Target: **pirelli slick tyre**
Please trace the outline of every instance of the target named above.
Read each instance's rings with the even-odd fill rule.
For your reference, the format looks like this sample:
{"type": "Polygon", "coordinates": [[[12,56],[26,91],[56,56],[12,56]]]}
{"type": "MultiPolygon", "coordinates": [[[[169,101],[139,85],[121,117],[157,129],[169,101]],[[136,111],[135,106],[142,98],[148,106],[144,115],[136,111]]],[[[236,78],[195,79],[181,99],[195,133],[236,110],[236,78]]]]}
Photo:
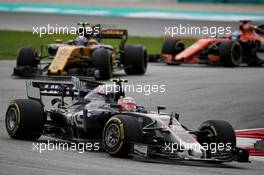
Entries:
{"type": "Polygon", "coordinates": [[[104,127],[102,141],[106,152],[112,156],[119,157],[124,157],[128,156],[129,150],[129,144],[132,142],[138,142],[142,140],[142,129],[139,123],[135,117],[133,117],[125,115],[117,115],[112,117],[111,117],[104,127]]]}
{"type": "Polygon", "coordinates": [[[38,53],[36,49],[32,47],[22,47],[24,48],[20,48],[18,52],[17,63],[17,67],[22,66],[37,67],[37,64],[38,66],[40,60],[38,58],[37,60],[38,53]]]}
{"type": "Polygon", "coordinates": [[[257,55],[252,55],[252,57],[248,60],[247,61],[248,66],[251,67],[262,67],[262,66],[264,63],[264,61],[260,59],[257,55]]]}
{"type": "Polygon", "coordinates": [[[253,67],[260,67],[262,66],[264,62],[261,58],[262,58],[261,51],[261,43],[257,41],[250,41],[252,42],[243,43],[243,45],[242,45],[244,49],[243,52],[244,62],[248,64],[248,66],[253,67]]]}
{"type": "Polygon", "coordinates": [[[112,55],[111,51],[108,50],[104,48],[99,48],[95,50],[92,55],[92,63],[93,67],[98,68],[99,70],[99,75],[95,75],[95,79],[100,80],[107,80],[111,78],[112,76],[112,55]]]}
{"type": "Polygon", "coordinates": [[[19,99],[12,101],[9,106],[6,113],[6,121],[5,119],[6,129],[8,134],[11,138],[16,139],[30,140],[34,140],[38,139],[41,135],[43,131],[43,128],[45,120],[45,116],[43,107],[40,103],[39,101],[28,99],[19,99]]]}
{"type": "Polygon", "coordinates": [[[203,140],[202,138],[198,139],[200,143],[217,143],[215,144],[221,143],[222,145],[222,143],[226,145],[227,144],[232,148],[236,146],[236,138],[235,133],[233,128],[228,122],[220,120],[209,120],[207,121],[202,123],[199,128],[199,129],[197,130],[202,131],[207,133],[207,135],[203,140]]]}
{"type": "Polygon", "coordinates": [[[242,47],[241,47],[240,43],[236,41],[231,41],[232,40],[228,41],[224,41],[220,43],[219,48],[219,53],[223,66],[228,67],[235,67],[239,66],[242,61],[243,55],[242,47]]]}
{"type": "Polygon", "coordinates": [[[165,41],[162,47],[161,53],[164,54],[168,54],[174,56],[181,52],[185,49],[185,45],[181,40],[177,39],[169,39],[165,41]]]}
{"type": "Polygon", "coordinates": [[[124,51],[124,55],[123,59],[125,68],[125,73],[129,75],[140,75],[145,74],[145,73],[147,69],[147,63],[148,61],[147,52],[143,45],[127,45],[124,51]]]}

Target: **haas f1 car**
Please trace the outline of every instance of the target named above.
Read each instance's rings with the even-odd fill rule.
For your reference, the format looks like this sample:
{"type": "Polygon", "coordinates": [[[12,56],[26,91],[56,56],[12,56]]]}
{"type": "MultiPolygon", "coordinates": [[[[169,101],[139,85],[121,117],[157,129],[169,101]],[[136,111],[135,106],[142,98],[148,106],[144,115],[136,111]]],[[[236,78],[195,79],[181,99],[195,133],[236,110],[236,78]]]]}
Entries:
{"type": "Polygon", "coordinates": [[[200,39],[190,46],[186,48],[184,44],[181,40],[177,39],[169,39],[165,41],[162,47],[162,56],[165,62],[170,65],[179,65],[182,63],[195,63],[216,64],[220,64],[227,67],[233,67],[238,66],[242,63],[245,63],[249,66],[261,66],[264,62],[260,55],[257,53],[264,52],[264,25],[260,25],[249,23],[249,21],[242,21],[240,24],[239,31],[234,32],[232,36],[231,35],[224,38],[214,38],[200,39]]]}
{"type": "Polygon", "coordinates": [[[147,68],[147,51],[143,45],[125,45],[128,37],[127,30],[121,29],[100,29],[100,25],[91,25],[87,23],[78,23],[83,26],[78,31],[79,36],[75,40],[71,40],[64,43],[60,40],[56,40],[55,44],[49,44],[46,48],[47,55],[39,55],[36,49],[32,47],[26,47],[20,48],[18,53],[17,62],[13,75],[22,76],[33,76],[47,74],[45,75],[58,76],[90,76],[94,75],[95,78],[99,80],[106,80],[112,77],[113,71],[124,69],[126,74],[132,74],[141,75],[145,73],[147,68]],[[110,45],[106,45],[99,42],[103,39],[120,39],[119,49],[110,45]],[[93,28],[98,27],[97,32],[87,34],[85,29],[88,27],[93,28]]]}
{"type": "Polygon", "coordinates": [[[157,159],[163,159],[172,161],[191,160],[189,161],[228,162],[234,161],[243,162],[248,162],[249,154],[247,150],[236,147],[236,139],[234,131],[231,125],[225,121],[215,120],[206,121],[200,126],[198,130],[192,130],[188,129],[179,122],[179,115],[175,113],[167,114],[162,112],[166,107],[159,106],[157,112],[149,112],[143,106],[137,105],[132,97],[126,97],[122,87],[122,80],[115,80],[115,84],[100,84],[90,81],[73,77],[72,83],[66,84],[49,82],[31,81],[26,81],[26,86],[28,99],[18,99],[11,102],[6,113],[6,129],[10,137],[14,139],[20,139],[33,140],[37,139],[42,135],[49,136],[70,141],[85,142],[97,141],[106,152],[112,156],[118,157],[129,156],[150,160],[157,159]],[[42,101],[43,96],[60,96],[51,100],[52,108],[47,110],[42,101]],[[74,98],[72,104],[67,104],[63,98],[68,97],[74,98]],[[220,148],[215,145],[222,145],[220,148]]]}

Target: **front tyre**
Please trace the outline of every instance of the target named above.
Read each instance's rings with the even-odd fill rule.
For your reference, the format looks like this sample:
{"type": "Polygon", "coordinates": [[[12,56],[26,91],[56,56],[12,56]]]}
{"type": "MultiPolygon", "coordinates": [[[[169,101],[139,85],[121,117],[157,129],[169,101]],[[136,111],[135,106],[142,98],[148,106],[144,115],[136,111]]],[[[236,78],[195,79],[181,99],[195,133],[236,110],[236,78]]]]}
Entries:
{"type": "Polygon", "coordinates": [[[227,40],[229,41],[224,41],[220,43],[219,48],[219,53],[223,66],[228,67],[235,67],[239,66],[242,61],[243,53],[242,48],[239,42],[235,41],[227,40]]]}
{"type": "Polygon", "coordinates": [[[45,115],[43,107],[39,101],[28,99],[18,99],[11,102],[7,110],[5,124],[6,122],[6,129],[9,136],[14,139],[36,140],[40,137],[43,130],[45,119],[45,115]]]}
{"type": "Polygon", "coordinates": [[[95,79],[100,80],[107,80],[111,78],[112,76],[112,56],[111,51],[108,50],[104,48],[99,48],[95,50],[92,55],[92,61],[93,67],[95,67],[99,69],[99,75],[95,75],[95,79]]]}
{"type": "Polygon", "coordinates": [[[161,51],[162,54],[166,54],[174,56],[178,54],[184,50],[185,48],[185,44],[179,39],[167,39],[163,44],[161,51]]]}
{"type": "Polygon", "coordinates": [[[202,138],[198,138],[199,142],[202,143],[207,143],[211,144],[212,143],[219,144],[223,144],[227,145],[227,144],[233,148],[236,147],[236,138],[235,133],[233,128],[228,122],[221,120],[209,120],[207,121],[202,123],[199,128],[198,131],[201,131],[206,133],[206,136],[202,138]]]}
{"type": "Polygon", "coordinates": [[[36,49],[32,47],[23,47],[19,49],[18,54],[17,61],[17,65],[18,67],[21,66],[38,67],[36,66],[38,65],[40,60],[38,58],[37,60],[38,54],[38,53],[36,49]]]}
{"type": "Polygon", "coordinates": [[[111,117],[107,123],[106,124],[103,131],[103,137],[102,141],[106,152],[112,156],[119,157],[123,157],[128,155],[129,151],[129,144],[132,142],[137,142],[141,141],[142,137],[142,129],[137,119],[137,118],[131,116],[123,115],[117,115],[112,117],[111,117]]]}

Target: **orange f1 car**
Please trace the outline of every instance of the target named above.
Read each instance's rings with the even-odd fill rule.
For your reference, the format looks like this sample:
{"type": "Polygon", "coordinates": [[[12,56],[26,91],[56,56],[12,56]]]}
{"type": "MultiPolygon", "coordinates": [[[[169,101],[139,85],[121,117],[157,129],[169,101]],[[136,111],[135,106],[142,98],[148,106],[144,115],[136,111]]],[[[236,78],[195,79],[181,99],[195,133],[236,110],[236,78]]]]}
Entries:
{"type": "Polygon", "coordinates": [[[162,49],[162,55],[164,62],[170,65],[178,65],[182,63],[195,63],[216,64],[220,64],[227,67],[233,67],[238,66],[242,63],[245,63],[249,66],[261,66],[264,62],[259,55],[259,51],[264,51],[264,25],[253,24],[248,21],[241,21],[239,31],[234,32],[233,34],[224,38],[214,38],[200,39],[190,46],[186,48],[184,44],[181,40],[177,39],[169,39],[164,42],[162,49]]]}

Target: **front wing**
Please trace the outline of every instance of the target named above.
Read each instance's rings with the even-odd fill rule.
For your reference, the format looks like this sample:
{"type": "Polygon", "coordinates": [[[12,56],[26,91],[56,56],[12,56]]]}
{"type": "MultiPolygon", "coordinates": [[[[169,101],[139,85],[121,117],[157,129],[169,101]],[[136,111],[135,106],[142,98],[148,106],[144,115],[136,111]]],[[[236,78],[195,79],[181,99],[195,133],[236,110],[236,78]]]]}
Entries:
{"type": "Polygon", "coordinates": [[[249,151],[241,148],[236,148],[233,150],[226,152],[228,151],[223,151],[212,154],[210,158],[190,157],[191,156],[181,157],[177,156],[177,154],[171,155],[173,154],[159,153],[157,152],[152,149],[153,145],[150,145],[138,143],[131,143],[130,146],[130,154],[128,154],[134,158],[150,161],[165,160],[172,162],[175,161],[195,161],[210,162],[215,163],[230,162],[234,161],[241,162],[249,162],[249,151]]]}

